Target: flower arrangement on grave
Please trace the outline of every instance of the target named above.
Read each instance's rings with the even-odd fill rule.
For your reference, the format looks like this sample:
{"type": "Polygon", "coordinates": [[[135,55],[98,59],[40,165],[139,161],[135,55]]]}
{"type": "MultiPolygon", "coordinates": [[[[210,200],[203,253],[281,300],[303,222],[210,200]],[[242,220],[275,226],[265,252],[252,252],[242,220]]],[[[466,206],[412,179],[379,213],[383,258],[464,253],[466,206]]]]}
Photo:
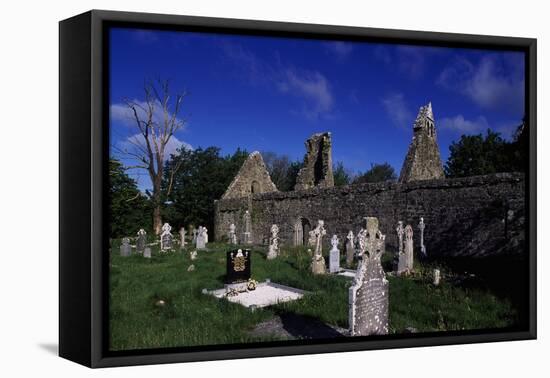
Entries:
{"type": "Polygon", "coordinates": [[[255,280],[251,278],[248,281],[247,285],[247,289],[248,291],[252,291],[256,289],[258,282],[255,280]]]}

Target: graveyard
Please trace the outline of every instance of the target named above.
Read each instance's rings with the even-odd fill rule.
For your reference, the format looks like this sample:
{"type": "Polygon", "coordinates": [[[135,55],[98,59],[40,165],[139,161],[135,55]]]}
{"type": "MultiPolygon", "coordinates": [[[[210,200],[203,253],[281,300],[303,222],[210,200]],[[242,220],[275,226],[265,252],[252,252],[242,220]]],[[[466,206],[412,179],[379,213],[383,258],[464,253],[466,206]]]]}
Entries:
{"type": "MultiPolygon", "coordinates": [[[[191,260],[191,253],[197,249],[191,243],[182,249],[177,245],[169,251],[161,252],[159,243],[151,246],[151,258],[147,258],[134,250],[130,256],[121,256],[119,252],[121,240],[113,240],[111,257],[111,294],[110,319],[111,349],[116,350],[243,343],[303,339],[323,339],[337,337],[349,337],[348,291],[354,280],[335,274],[316,275],[311,272],[311,256],[306,247],[282,247],[276,259],[267,259],[267,249],[262,246],[252,246],[251,277],[258,282],[271,281],[307,292],[301,299],[261,308],[253,309],[203,293],[203,289],[214,290],[225,287],[227,243],[208,243],[207,250],[197,251],[195,260],[191,260]]],[[[411,275],[398,277],[392,273],[394,251],[387,251],[381,260],[389,282],[389,334],[419,333],[509,327],[517,324],[519,315],[509,299],[495,294],[481,279],[466,272],[455,272],[438,264],[442,278],[439,286],[433,284],[433,265],[416,262],[416,272],[411,275]]],[[[341,264],[345,267],[345,256],[341,255],[341,264]]]]}
{"type": "Polygon", "coordinates": [[[421,107],[413,126],[413,137],[398,181],[335,186],[332,157],[332,137],[330,132],[315,133],[305,142],[306,154],[297,174],[294,190],[278,191],[259,151],[248,154],[223,194],[209,204],[213,218],[208,225],[177,224],[178,232],[166,221],[157,233],[140,229],[133,235],[110,240],[110,350],[125,350],[170,347],[194,347],[214,345],[377,336],[483,331],[520,327],[525,319],[525,286],[524,229],[525,219],[524,176],[520,171],[459,178],[445,178],[437,142],[433,113],[430,103],[421,107]]]}

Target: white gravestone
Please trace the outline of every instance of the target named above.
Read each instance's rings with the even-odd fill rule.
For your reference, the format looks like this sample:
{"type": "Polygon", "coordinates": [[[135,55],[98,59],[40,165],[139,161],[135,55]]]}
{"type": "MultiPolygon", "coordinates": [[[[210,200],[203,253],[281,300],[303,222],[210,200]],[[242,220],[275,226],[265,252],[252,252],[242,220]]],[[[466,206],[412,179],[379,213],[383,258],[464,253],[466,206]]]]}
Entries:
{"type": "Polygon", "coordinates": [[[236,245],[237,243],[236,228],[235,224],[231,223],[229,227],[229,231],[228,236],[229,244],[236,245]]]}
{"type": "Polygon", "coordinates": [[[441,277],[440,274],[440,270],[438,269],[434,269],[433,272],[433,284],[436,286],[438,286],[440,282],[441,277]]]}
{"type": "Polygon", "coordinates": [[[339,240],[337,236],[338,235],[333,235],[333,236],[331,240],[331,245],[332,247],[329,253],[329,272],[332,273],[338,273],[340,270],[340,251],[338,248],[339,240]]]}
{"type": "Polygon", "coordinates": [[[120,246],[120,255],[124,257],[127,257],[131,255],[131,250],[130,239],[127,237],[126,237],[122,239],[122,242],[120,246]]]}
{"type": "Polygon", "coordinates": [[[413,270],[414,259],[413,246],[413,229],[411,225],[407,225],[405,228],[405,233],[404,252],[406,256],[406,269],[410,272],[414,271],[413,270]]]}
{"type": "Polygon", "coordinates": [[[144,258],[151,258],[152,253],[151,252],[151,248],[149,247],[145,247],[144,252],[143,254],[144,258]]]}
{"type": "Polygon", "coordinates": [[[311,267],[313,274],[325,274],[326,272],[325,260],[322,254],[322,239],[326,234],[326,230],[324,227],[324,221],[319,219],[316,228],[312,232],[315,239],[315,250],[313,254],[312,262],[311,267]]]}
{"type": "Polygon", "coordinates": [[[267,259],[274,259],[278,256],[279,250],[278,242],[279,240],[279,227],[275,224],[273,224],[270,230],[271,234],[269,245],[269,250],[267,255],[267,259]]]}
{"type": "Polygon", "coordinates": [[[161,251],[164,251],[172,249],[172,236],[171,231],[172,227],[167,223],[165,223],[162,227],[162,231],[160,239],[161,251]]]}
{"type": "Polygon", "coordinates": [[[378,218],[367,218],[365,249],[359,264],[352,287],[349,290],[349,314],[350,336],[357,336],[380,335],[388,333],[389,284],[386,278],[385,273],[381,265],[381,257],[385,251],[385,236],[378,230],[378,218]]]}
{"type": "Polygon", "coordinates": [[[424,233],[425,225],[423,217],[421,217],[419,222],[418,227],[420,231],[420,249],[421,255],[425,258],[427,257],[427,253],[426,248],[424,244],[424,233]]]}
{"type": "Polygon", "coordinates": [[[405,233],[405,229],[402,221],[398,221],[398,225],[396,231],[398,238],[398,258],[396,270],[396,275],[400,275],[407,272],[407,258],[404,252],[403,243],[403,237],[405,233]]]}
{"type": "Polygon", "coordinates": [[[244,227],[243,238],[243,244],[252,244],[251,223],[251,216],[248,210],[246,210],[244,215],[243,218],[244,227]]]}
{"type": "Polygon", "coordinates": [[[144,250],[146,245],[146,232],[144,229],[140,229],[137,234],[136,247],[137,252],[139,253],[143,253],[144,250]]]}
{"type": "Polygon", "coordinates": [[[196,240],[196,249],[198,250],[202,250],[206,249],[207,237],[207,231],[206,227],[200,226],[199,227],[196,240]]]}
{"type": "Polygon", "coordinates": [[[354,236],[355,238],[353,231],[350,230],[347,235],[346,238],[346,265],[348,268],[352,267],[354,259],[355,251],[354,236]]]}

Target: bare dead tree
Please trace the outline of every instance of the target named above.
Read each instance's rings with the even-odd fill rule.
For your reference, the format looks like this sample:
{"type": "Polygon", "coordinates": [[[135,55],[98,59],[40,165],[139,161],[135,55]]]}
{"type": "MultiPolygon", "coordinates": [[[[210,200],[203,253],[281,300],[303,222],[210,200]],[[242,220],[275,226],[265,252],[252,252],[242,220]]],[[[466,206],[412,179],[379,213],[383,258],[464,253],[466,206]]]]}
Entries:
{"type": "MultiPolygon", "coordinates": [[[[147,81],[144,86],[145,101],[141,102],[133,100],[124,100],[130,111],[133,119],[141,137],[127,139],[128,148],[115,148],[119,153],[136,162],[136,164],[125,168],[130,169],[142,169],[147,172],[151,180],[153,188],[151,197],[153,204],[153,227],[156,234],[160,234],[162,226],[161,211],[161,185],[166,162],[166,146],[177,131],[184,127],[185,121],[178,117],[186,93],[176,94],[173,99],[170,94],[169,80],[158,80],[156,81],[147,81]]],[[[169,173],[171,181],[179,166],[175,163],[169,173]]]]}

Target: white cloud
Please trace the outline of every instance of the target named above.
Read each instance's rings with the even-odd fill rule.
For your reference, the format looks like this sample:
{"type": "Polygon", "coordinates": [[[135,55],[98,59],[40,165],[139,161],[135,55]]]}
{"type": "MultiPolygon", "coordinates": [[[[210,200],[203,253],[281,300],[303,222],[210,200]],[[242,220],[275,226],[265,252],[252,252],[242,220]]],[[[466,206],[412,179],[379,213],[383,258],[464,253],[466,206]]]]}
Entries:
{"type": "Polygon", "coordinates": [[[331,41],[325,43],[326,50],[331,54],[335,55],[339,60],[344,60],[350,55],[353,50],[353,46],[351,43],[339,41],[331,41]]]}
{"type": "Polygon", "coordinates": [[[302,109],[298,112],[310,120],[330,115],[334,105],[334,99],[329,81],[323,74],[317,71],[301,70],[282,64],[280,56],[275,52],[273,62],[264,61],[250,51],[237,44],[229,43],[224,43],[222,47],[227,57],[231,59],[245,75],[251,85],[262,85],[279,92],[302,100],[302,109]]]}
{"type": "Polygon", "coordinates": [[[322,74],[316,71],[304,71],[299,74],[294,69],[287,69],[284,74],[284,79],[278,83],[279,92],[288,93],[303,98],[306,103],[303,110],[304,115],[309,118],[318,118],[332,110],[334,101],[328,81],[322,74]]]}
{"type": "Polygon", "coordinates": [[[454,131],[458,132],[462,134],[469,134],[478,133],[490,128],[486,118],[484,116],[480,116],[473,120],[469,120],[465,119],[463,115],[460,114],[454,117],[448,117],[440,119],[438,123],[439,123],[440,128],[454,131]]]}
{"type": "Polygon", "coordinates": [[[392,122],[397,126],[406,128],[414,122],[413,115],[404,99],[404,95],[401,93],[394,93],[381,100],[387,113],[392,122]]]}
{"type": "MultiPolygon", "coordinates": [[[[137,127],[137,125],[133,111],[126,103],[115,103],[110,106],[110,121],[118,123],[128,127],[137,127]]],[[[153,121],[156,125],[163,125],[165,116],[162,109],[162,105],[157,101],[154,102],[153,121]]],[[[147,105],[146,101],[134,100],[131,102],[136,105],[136,109],[139,119],[142,120],[146,119],[146,113],[144,109],[147,109],[147,105]]],[[[174,121],[182,126],[177,131],[183,131],[186,125],[186,121],[179,117],[174,121]]]]}
{"type": "Polygon", "coordinates": [[[437,84],[446,89],[457,91],[469,98],[476,104],[484,109],[504,110],[521,117],[524,110],[524,87],[523,60],[515,58],[505,59],[494,56],[485,56],[476,65],[463,57],[457,57],[454,62],[445,68],[438,77],[437,84]]]}

